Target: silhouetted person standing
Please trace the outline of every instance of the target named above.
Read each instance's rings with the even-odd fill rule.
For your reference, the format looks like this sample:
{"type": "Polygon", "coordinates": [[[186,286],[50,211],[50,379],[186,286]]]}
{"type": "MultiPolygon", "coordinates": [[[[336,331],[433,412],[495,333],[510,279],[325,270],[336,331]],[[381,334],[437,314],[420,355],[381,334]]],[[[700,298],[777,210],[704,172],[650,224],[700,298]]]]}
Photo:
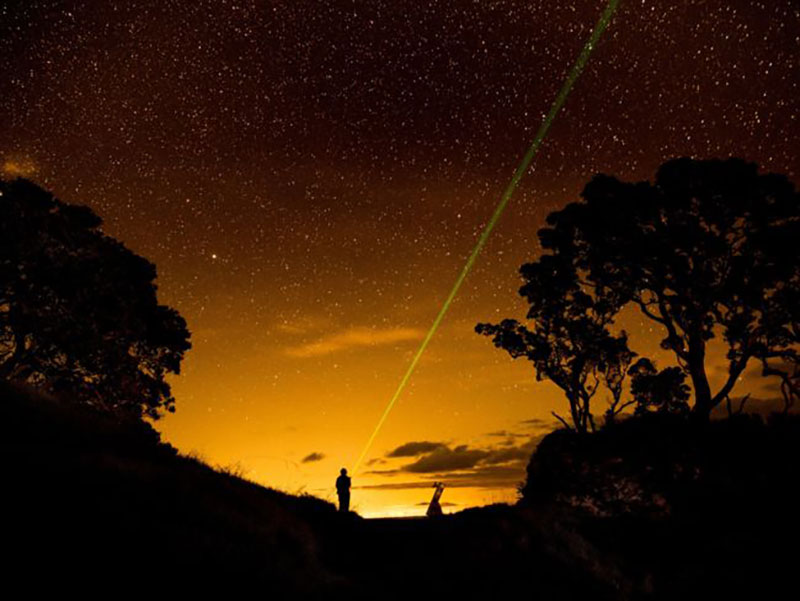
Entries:
{"type": "Polygon", "coordinates": [[[347,474],[346,468],[342,468],[340,471],[340,475],[336,481],[336,486],[339,503],[339,512],[349,512],[351,478],[347,474]]]}

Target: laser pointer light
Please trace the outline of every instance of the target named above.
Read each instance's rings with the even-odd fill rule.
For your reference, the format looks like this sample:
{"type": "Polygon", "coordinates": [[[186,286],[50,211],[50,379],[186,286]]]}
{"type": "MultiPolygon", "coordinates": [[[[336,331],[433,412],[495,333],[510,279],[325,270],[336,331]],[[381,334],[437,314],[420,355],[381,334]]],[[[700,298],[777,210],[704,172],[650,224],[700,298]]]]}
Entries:
{"type": "Polygon", "coordinates": [[[352,474],[356,474],[364,458],[371,447],[377,435],[408,382],[427,346],[438,328],[491,233],[504,211],[515,190],[537,153],[556,116],[564,104],[574,84],[583,70],[600,37],[607,27],[617,8],[620,0],[610,0],[573,66],[540,127],[531,145],[522,159],[491,217],[481,234],[444,303],[419,347],[405,373],[356,462],[352,474]]]}

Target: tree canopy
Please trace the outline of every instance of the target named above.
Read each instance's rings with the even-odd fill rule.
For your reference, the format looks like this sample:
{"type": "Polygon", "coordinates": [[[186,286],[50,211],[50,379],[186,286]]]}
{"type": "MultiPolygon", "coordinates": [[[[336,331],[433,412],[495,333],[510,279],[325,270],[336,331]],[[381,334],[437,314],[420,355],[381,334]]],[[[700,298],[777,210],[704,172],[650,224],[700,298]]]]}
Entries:
{"type": "Polygon", "coordinates": [[[0,182],[0,378],[30,383],[94,406],[127,414],[157,418],[165,411],[174,411],[174,401],[166,375],[179,372],[181,360],[190,346],[186,322],[174,309],[157,303],[154,265],[101,231],[102,220],[88,207],[66,204],[30,181],[20,179],[0,182]]]}
{"type": "MultiPolygon", "coordinates": [[[[586,185],[581,200],[549,215],[539,236],[544,253],[539,260],[520,269],[526,283],[520,291],[530,303],[534,331],[542,327],[542,313],[534,308],[544,304],[567,303],[576,317],[569,317],[584,335],[600,340],[607,334],[594,332],[585,323],[598,305],[606,308],[605,329],[622,307],[632,304],[663,331],[662,348],[673,352],[680,371],[690,379],[694,395],[693,413],[705,419],[716,406],[728,397],[750,361],[761,361],[764,375],[780,377],[787,404],[798,396],[798,368],[800,272],[800,196],[785,175],[759,173],[757,165],[739,159],[701,160],[682,158],[666,162],[659,168],[654,182],[627,183],[607,175],[597,175],[586,185]],[[708,341],[720,336],[726,347],[727,378],[713,391],[708,376],[708,341]],[[560,287],[545,286],[537,272],[552,270],[554,265],[572,281],[560,287]],[[581,299],[583,294],[594,300],[589,306],[581,299]],[[564,290],[582,291],[564,297],[564,290]]],[[[686,399],[680,373],[669,368],[657,375],[651,364],[637,363],[639,406],[680,411],[686,399]],[[645,390],[659,380],[678,396],[670,401],[645,390]]],[[[536,353],[552,356],[551,347],[535,342],[536,353]]],[[[495,339],[495,343],[510,351],[516,345],[495,339]]],[[[478,331],[486,334],[498,331],[479,323],[478,331]]]]}
{"type": "Polygon", "coordinates": [[[548,379],[562,389],[569,403],[571,425],[556,413],[556,417],[568,426],[582,432],[594,429],[595,425],[591,409],[591,401],[602,384],[612,393],[614,400],[609,409],[612,416],[623,407],[620,403],[622,384],[627,368],[635,354],[628,349],[626,334],[612,335],[608,328],[616,311],[615,307],[583,290],[571,265],[557,256],[543,256],[539,261],[523,265],[520,270],[526,282],[519,292],[531,304],[527,316],[530,321],[530,328],[515,320],[507,319],[498,324],[481,323],[476,326],[476,332],[491,336],[496,347],[503,348],[514,358],[525,357],[534,364],[537,380],[548,379]]]}

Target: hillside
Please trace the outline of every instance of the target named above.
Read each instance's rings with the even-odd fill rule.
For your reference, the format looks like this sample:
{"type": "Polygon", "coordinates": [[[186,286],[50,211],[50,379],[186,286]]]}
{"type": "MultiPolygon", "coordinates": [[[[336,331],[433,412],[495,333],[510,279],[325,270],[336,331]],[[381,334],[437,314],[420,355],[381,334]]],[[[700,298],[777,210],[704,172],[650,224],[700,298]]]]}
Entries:
{"type": "Polygon", "coordinates": [[[687,474],[685,459],[663,453],[664,448],[690,448],[666,431],[659,439],[648,432],[650,425],[633,423],[579,445],[563,433],[552,434],[536,453],[529,469],[528,488],[538,481],[538,490],[522,506],[489,506],[438,518],[363,520],[354,514],[343,516],[321,499],[288,495],[219,471],[160,442],[156,431],[141,422],[122,423],[85,407],[79,407],[0,384],[0,401],[4,410],[5,510],[2,527],[11,558],[4,563],[9,581],[76,590],[147,587],[156,590],[217,588],[255,590],[273,598],[425,599],[461,596],[490,599],[508,597],[555,599],[669,599],[694,594],[756,594],[762,599],[789,581],[794,559],[782,549],[796,540],[799,531],[789,475],[797,475],[798,421],[793,419],[769,426],[750,421],[719,426],[714,441],[727,441],[698,465],[714,478],[673,478],[671,474],[687,474]],[[746,470],[713,468],[740,463],[747,456],[746,470]]]}
{"type": "Polygon", "coordinates": [[[5,528],[16,551],[14,561],[22,572],[45,565],[67,577],[84,577],[87,567],[93,575],[128,579],[140,570],[156,581],[191,579],[197,582],[245,575],[255,586],[311,592],[336,580],[320,563],[318,541],[312,524],[335,517],[333,505],[311,497],[293,497],[217,471],[195,459],[179,455],[174,448],[159,441],[158,434],[145,423],[120,423],[89,409],[73,406],[4,385],[0,392],[5,420],[6,498],[10,501],[5,528]]]}
{"type": "Polygon", "coordinates": [[[600,570],[589,546],[574,554],[582,543],[505,506],[474,510],[438,520],[363,520],[356,515],[340,516],[332,505],[316,498],[291,496],[218,471],[159,442],[157,433],[146,424],[117,422],[90,409],[70,405],[3,384],[0,393],[6,424],[3,440],[9,508],[5,511],[3,528],[10,548],[15,549],[8,573],[15,578],[37,581],[44,574],[61,586],[85,586],[86,582],[145,583],[160,586],[246,586],[282,597],[323,598],[337,592],[356,598],[372,597],[378,590],[384,598],[484,591],[487,595],[537,583],[539,589],[564,598],[586,592],[602,598],[615,598],[613,582],[600,570]]]}

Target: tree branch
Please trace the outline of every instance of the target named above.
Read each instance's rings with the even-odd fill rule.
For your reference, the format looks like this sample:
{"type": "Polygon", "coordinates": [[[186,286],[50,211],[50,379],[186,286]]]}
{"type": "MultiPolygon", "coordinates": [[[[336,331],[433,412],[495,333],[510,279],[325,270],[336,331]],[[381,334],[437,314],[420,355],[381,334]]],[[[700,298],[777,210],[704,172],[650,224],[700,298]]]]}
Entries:
{"type": "Polygon", "coordinates": [[[562,423],[567,430],[572,431],[573,429],[567,422],[566,420],[559,415],[554,411],[551,411],[551,413],[556,419],[562,423]]]}
{"type": "Polygon", "coordinates": [[[710,409],[718,405],[728,395],[735,385],[736,381],[745,368],[750,356],[749,354],[745,354],[740,360],[732,363],[728,378],[726,382],[717,394],[712,397],[710,405],[710,409]]]}

